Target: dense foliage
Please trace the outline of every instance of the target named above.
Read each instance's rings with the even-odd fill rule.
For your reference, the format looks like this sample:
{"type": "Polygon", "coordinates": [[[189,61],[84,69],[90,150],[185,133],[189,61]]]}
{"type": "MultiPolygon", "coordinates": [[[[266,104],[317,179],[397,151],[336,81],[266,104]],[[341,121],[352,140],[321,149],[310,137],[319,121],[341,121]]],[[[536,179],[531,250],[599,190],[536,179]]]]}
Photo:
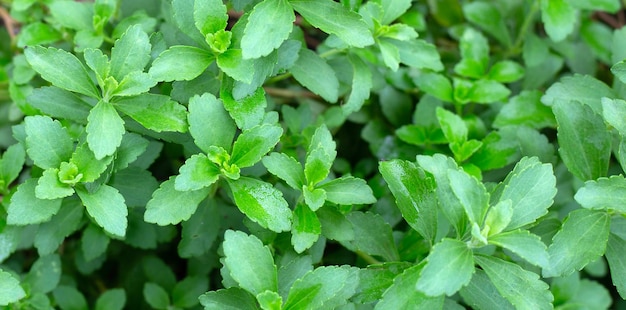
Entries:
{"type": "Polygon", "coordinates": [[[13,309],[375,309],[542,309],[561,308],[602,309],[621,304],[626,295],[626,111],[626,20],[620,0],[439,0],[231,0],[0,0],[0,47],[0,305],[13,309]]]}

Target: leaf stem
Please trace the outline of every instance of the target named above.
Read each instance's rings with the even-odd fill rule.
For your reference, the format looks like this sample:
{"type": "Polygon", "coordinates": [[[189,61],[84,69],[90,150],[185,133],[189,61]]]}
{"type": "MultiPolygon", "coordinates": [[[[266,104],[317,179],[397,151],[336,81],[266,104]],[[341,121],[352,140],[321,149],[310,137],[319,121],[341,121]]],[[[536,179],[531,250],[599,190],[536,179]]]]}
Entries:
{"type": "Polygon", "coordinates": [[[529,11],[526,15],[526,17],[519,31],[514,44],[506,53],[507,57],[510,56],[519,54],[519,51],[522,45],[527,32],[533,24],[536,15],[539,10],[539,1],[535,0],[531,5],[529,11]]]}
{"type": "Polygon", "coordinates": [[[356,253],[356,254],[370,265],[382,264],[382,262],[376,259],[370,255],[359,250],[358,250],[354,252],[356,253]]]}

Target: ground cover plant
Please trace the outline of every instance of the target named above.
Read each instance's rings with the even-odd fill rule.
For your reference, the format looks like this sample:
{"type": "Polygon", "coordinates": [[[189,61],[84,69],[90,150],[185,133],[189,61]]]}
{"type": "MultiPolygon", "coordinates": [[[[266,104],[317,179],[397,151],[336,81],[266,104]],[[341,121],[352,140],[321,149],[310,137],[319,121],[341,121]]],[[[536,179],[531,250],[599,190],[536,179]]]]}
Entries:
{"type": "Polygon", "coordinates": [[[1,0],[0,5],[0,197],[0,305],[9,309],[292,309],[603,309],[623,306],[626,293],[626,35],[624,5],[618,0],[413,1],[409,0],[94,0],[1,0]]]}

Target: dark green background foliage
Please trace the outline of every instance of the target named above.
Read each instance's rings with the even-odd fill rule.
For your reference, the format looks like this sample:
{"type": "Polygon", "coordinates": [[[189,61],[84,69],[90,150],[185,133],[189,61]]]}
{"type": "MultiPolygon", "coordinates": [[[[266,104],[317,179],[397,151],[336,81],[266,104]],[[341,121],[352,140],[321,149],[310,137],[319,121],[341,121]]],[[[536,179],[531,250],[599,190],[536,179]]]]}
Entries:
{"type": "Polygon", "coordinates": [[[10,309],[454,309],[600,309],[623,306],[626,295],[626,109],[626,16],[620,0],[413,1],[409,0],[124,0],[2,0],[0,38],[0,303],[10,309]]]}

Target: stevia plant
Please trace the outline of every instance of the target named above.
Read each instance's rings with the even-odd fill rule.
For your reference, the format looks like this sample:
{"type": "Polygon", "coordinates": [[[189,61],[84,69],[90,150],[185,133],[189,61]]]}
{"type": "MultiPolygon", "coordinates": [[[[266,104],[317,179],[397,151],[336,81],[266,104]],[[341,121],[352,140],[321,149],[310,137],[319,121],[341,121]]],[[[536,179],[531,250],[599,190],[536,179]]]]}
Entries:
{"type": "Polygon", "coordinates": [[[552,0],[477,1],[347,0],[156,0],[126,1],[14,0],[0,2],[0,137],[0,305],[12,309],[495,309],[605,308],[622,306],[626,293],[624,210],[626,158],[626,60],[623,4],[616,0],[576,1],[552,0]]]}

